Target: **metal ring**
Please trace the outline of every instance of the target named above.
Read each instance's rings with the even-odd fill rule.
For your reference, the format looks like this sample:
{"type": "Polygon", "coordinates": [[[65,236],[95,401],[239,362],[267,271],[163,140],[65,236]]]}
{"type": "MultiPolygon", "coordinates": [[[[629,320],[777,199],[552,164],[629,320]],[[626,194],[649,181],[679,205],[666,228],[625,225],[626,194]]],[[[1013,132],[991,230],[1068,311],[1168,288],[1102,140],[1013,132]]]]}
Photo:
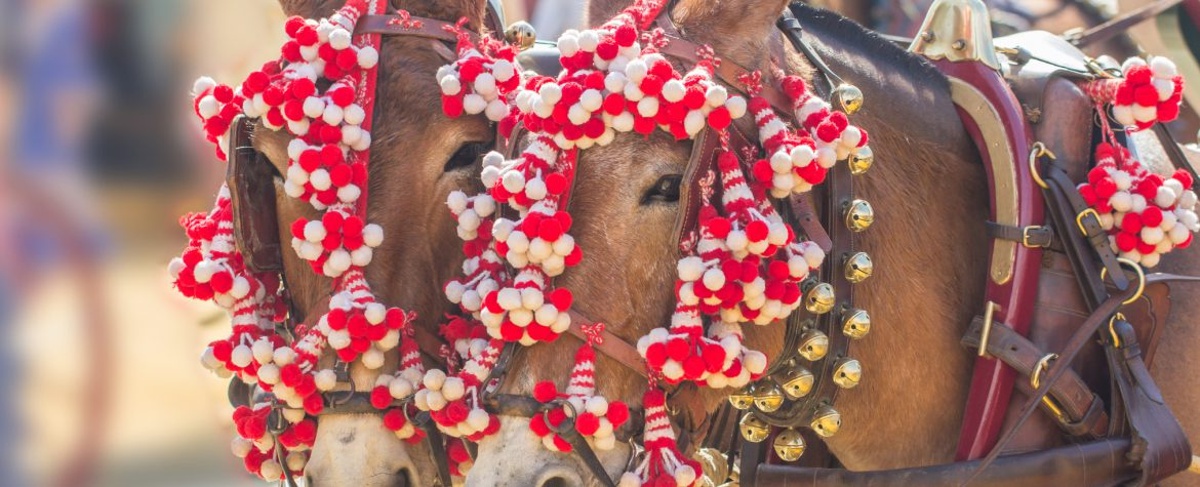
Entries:
{"type": "Polygon", "coordinates": [[[1125,316],[1121,313],[1117,312],[1109,319],[1108,329],[1114,348],[1120,348],[1120,340],[1118,335],[1115,330],[1115,324],[1116,320],[1126,320],[1125,316]]]}
{"type": "Polygon", "coordinates": [[[571,420],[577,416],[577,412],[574,406],[568,401],[564,399],[558,399],[549,403],[549,407],[542,412],[543,420],[549,429],[560,436],[569,431],[573,425],[573,421],[568,425],[568,421],[564,420],[558,426],[551,424],[548,417],[548,413],[558,407],[563,407],[570,410],[566,417],[571,420]]]}
{"type": "MultiPolygon", "coordinates": [[[[1146,286],[1146,276],[1144,271],[1140,265],[1133,261],[1127,258],[1117,258],[1118,263],[1123,264],[1133,270],[1138,275],[1138,286],[1136,292],[1129,298],[1123,301],[1121,305],[1128,305],[1133,303],[1143,296],[1146,286]]],[[[1101,268],[1101,280],[1106,279],[1107,275],[1107,268],[1101,268]]]]}
{"type": "Polygon", "coordinates": [[[1056,159],[1056,156],[1050,151],[1046,147],[1042,142],[1038,141],[1033,144],[1029,157],[1030,173],[1035,183],[1040,187],[1044,189],[1049,189],[1048,184],[1041,177],[1037,167],[1037,162],[1040,157],[1044,156],[1048,156],[1052,159],[1056,159]]]}
{"type": "Polygon", "coordinates": [[[1033,388],[1036,389],[1040,387],[1041,376],[1048,368],[1050,362],[1055,360],[1060,356],[1055,353],[1049,353],[1038,360],[1033,369],[1030,376],[1030,383],[1033,388]]]}

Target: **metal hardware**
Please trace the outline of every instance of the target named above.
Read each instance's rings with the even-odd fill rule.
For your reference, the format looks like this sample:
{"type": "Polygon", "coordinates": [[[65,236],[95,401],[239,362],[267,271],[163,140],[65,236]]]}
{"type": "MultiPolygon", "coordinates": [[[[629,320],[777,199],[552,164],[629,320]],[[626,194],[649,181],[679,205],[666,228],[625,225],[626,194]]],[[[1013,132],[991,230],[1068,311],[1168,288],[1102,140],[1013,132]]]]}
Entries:
{"type": "Polygon", "coordinates": [[[805,307],[810,313],[817,314],[822,314],[827,313],[832,310],[836,303],[836,296],[833,286],[827,283],[819,283],[809,290],[805,299],[805,307]]]}
{"type": "Polygon", "coordinates": [[[779,458],[787,462],[793,462],[799,459],[804,453],[806,449],[806,444],[800,432],[794,429],[788,429],[779,433],[775,438],[773,442],[773,446],[776,454],[779,458]]]}
{"type": "Polygon", "coordinates": [[[1083,219],[1090,215],[1097,221],[1099,225],[1100,217],[1094,208],[1089,207],[1078,214],[1075,219],[1078,227],[1084,236],[1090,236],[1084,224],[1083,219]]]}
{"type": "Polygon", "coordinates": [[[753,403],[757,409],[764,412],[773,412],[779,409],[784,403],[784,394],[780,387],[776,384],[769,382],[755,386],[754,397],[753,403]]]}
{"type": "Polygon", "coordinates": [[[873,264],[869,255],[865,252],[858,252],[851,255],[846,259],[844,271],[846,280],[856,284],[865,280],[871,276],[873,272],[873,264]]]}
{"type": "Polygon", "coordinates": [[[871,320],[868,312],[862,309],[851,308],[843,312],[843,325],[842,330],[843,334],[852,339],[860,339],[866,336],[869,332],[871,328],[871,320]]]}
{"type": "Polygon", "coordinates": [[[820,360],[827,354],[829,347],[829,337],[824,333],[815,329],[808,329],[801,337],[797,352],[806,360],[813,362],[820,360]]]}
{"type": "Polygon", "coordinates": [[[845,221],[846,227],[855,232],[860,232],[864,231],[871,226],[874,220],[874,214],[873,209],[868,201],[860,199],[855,199],[849,203],[846,210],[845,221]]]}
{"type": "Polygon", "coordinates": [[[524,51],[534,46],[537,37],[535,28],[527,22],[523,21],[518,21],[509,25],[504,32],[505,38],[508,42],[517,46],[519,50],[524,51]]]}
{"type": "MultiPolygon", "coordinates": [[[[1030,383],[1033,389],[1037,390],[1040,386],[1041,375],[1048,370],[1049,364],[1057,359],[1059,355],[1055,353],[1049,353],[1041,358],[1035,365],[1030,376],[1030,383]]],[[[1068,422],[1070,420],[1061,408],[1048,394],[1042,397],[1042,403],[1049,409],[1051,413],[1061,421],[1068,422]]]]}
{"type": "Polygon", "coordinates": [[[810,428],[819,435],[826,438],[834,436],[840,428],[841,424],[840,413],[828,405],[823,405],[817,408],[810,423],[810,428]]]}
{"type": "Polygon", "coordinates": [[[1036,231],[1041,231],[1046,229],[1046,227],[1038,225],[1030,225],[1032,226],[1027,226],[1022,229],[1022,245],[1028,248],[1035,248],[1048,247],[1049,243],[1046,245],[1039,245],[1031,243],[1031,232],[1036,231]]]}
{"type": "Polygon", "coordinates": [[[752,394],[746,390],[744,390],[731,394],[728,398],[728,400],[735,409],[742,410],[747,410],[753,406],[754,398],[752,394]]]}
{"type": "Polygon", "coordinates": [[[997,303],[990,301],[985,302],[984,321],[982,326],[980,342],[978,353],[979,358],[987,356],[987,347],[990,335],[990,331],[994,321],[994,312],[998,307],[997,303]]]}
{"type": "Polygon", "coordinates": [[[931,60],[946,59],[952,62],[973,61],[980,62],[992,69],[999,71],[1000,63],[995,51],[987,7],[982,0],[937,0],[930,7],[919,32],[923,33],[909,46],[909,51],[922,55],[931,60]]]}
{"type": "Polygon", "coordinates": [[[770,432],[770,427],[766,422],[753,413],[749,413],[744,416],[739,423],[739,429],[742,436],[746,441],[753,443],[760,443],[768,437],[770,432]]]}
{"type": "Polygon", "coordinates": [[[844,389],[849,389],[858,385],[861,380],[862,374],[862,368],[860,362],[855,359],[849,358],[842,358],[836,362],[832,376],[832,379],[836,385],[844,389]]]}
{"type": "Polygon", "coordinates": [[[846,83],[842,83],[834,89],[834,94],[841,105],[843,110],[847,115],[851,115],[859,111],[863,105],[864,99],[862,91],[854,85],[846,83]]]}
{"type": "Polygon", "coordinates": [[[1043,180],[1038,170],[1037,163],[1038,159],[1044,156],[1048,156],[1052,160],[1056,159],[1054,153],[1048,150],[1043,143],[1039,141],[1033,144],[1029,158],[1030,170],[1031,175],[1036,184],[1043,189],[1049,189],[1048,183],[1043,180]]]}
{"type": "Polygon", "coordinates": [[[849,167],[852,175],[856,176],[864,174],[872,167],[874,160],[873,150],[867,145],[854,149],[849,159],[849,167]]]}
{"type": "Polygon", "coordinates": [[[812,390],[815,379],[814,374],[806,368],[801,366],[793,366],[788,370],[784,376],[778,379],[784,393],[789,399],[797,400],[809,394],[812,390]]]}
{"type": "MultiPolygon", "coordinates": [[[[1116,259],[1118,263],[1130,268],[1138,275],[1138,286],[1136,292],[1129,298],[1122,302],[1123,305],[1129,305],[1141,298],[1144,293],[1146,286],[1146,277],[1144,269],[1137,263],[1127,258],[1120,257],[1116,259]]],[[[1107,279],[1107,267],[1101,269],[1101,280],[1107,279]]]]}

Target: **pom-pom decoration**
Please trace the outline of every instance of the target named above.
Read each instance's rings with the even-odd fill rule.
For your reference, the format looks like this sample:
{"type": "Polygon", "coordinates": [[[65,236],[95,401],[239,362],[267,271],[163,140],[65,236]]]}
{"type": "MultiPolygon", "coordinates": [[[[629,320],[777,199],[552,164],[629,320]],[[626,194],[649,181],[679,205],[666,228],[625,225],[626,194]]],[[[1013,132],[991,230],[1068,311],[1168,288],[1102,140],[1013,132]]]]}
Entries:
{"type": "Polygon", "coordinates": [[[1121,66],[1122,78],[1106,78],[1090,81],[1083,85],[1084,89],[1097,103],[1111,104],[1113,118],[1123,126],[1139,130],[1149,128],[1155,124],[1173,121],[1178,117],[1182,100],[1183,80],[1174,63],[1165,57],[1151,57],[1149,61],[1135,57],[1126,60],[1121,66]]]}
{"type": "Polygon", "coordinates": [[[550,407],[544,413],[531,418],[530,429],[541,438],[545,447],[550,451],[571,452],[573,447],[555,431],[562,431],[564,422],[571,421],[570,425],[577,433],[591,441],[596,450],[612,450],[616,443],[615,431],[629,420],[629,407],[620,401],[610,401],[595,392],[595,352],[592,343],[600,339],[604,324],[590,325],[594,330],[586,331],[592,339],[577,350],[573,367],[566,390],[560,392],[552,381],[539,382],[534,388],[534,398],[550,407]]]}
{"type": "Polygon", "coordinates": [[[1149,268],[1156,266],[1163,255],[1177,248],[1186,248],[1192,244],[1195,232],[1200,231],[1200,220],[1196,212],[1197,195],[1193,189],[1194,181],[1186,171],[1180,169],[1167,178],[1151,172],[1124,147],[1101,143],[1096,149],[1096,165],[1088,174],[1088,181],[1079,185],[1078,189],[1087,204],[1099,213],[1101,225],[1108,233],[1112,249],[1120,256],[1149,268]]]}

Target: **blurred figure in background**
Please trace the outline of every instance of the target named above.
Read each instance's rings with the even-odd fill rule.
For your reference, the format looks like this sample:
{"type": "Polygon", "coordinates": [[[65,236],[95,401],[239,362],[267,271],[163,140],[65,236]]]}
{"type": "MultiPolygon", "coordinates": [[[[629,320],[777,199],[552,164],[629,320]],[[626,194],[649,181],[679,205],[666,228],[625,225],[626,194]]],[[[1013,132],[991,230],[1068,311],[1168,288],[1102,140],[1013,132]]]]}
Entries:
{"type": "Polygon", "coordinates": [[[11,347],[14,320],[27,293],[47,267],[64,262],[64,255],[84,247],[68,240],[76,238],[103,241],[103,235],[86,180],[85,133],[97,99],[95,71],[88,48],[91,33],[89,11],[83,2],[70,0],[46,1],[5,0],[4,16],[10,24],[4,30],[4,81],[8,123],[4,146],[7,150],[0,178],[5,190],[0,195],[0,390],[6,391],[0,395],[0,471],[6,472],[0,485],[25,485],[27,481],[16,455],[23,442],[23,422],[15,404],[18,395],[9,392],[21,390],[25,357],[18,357],[11,347]]]}

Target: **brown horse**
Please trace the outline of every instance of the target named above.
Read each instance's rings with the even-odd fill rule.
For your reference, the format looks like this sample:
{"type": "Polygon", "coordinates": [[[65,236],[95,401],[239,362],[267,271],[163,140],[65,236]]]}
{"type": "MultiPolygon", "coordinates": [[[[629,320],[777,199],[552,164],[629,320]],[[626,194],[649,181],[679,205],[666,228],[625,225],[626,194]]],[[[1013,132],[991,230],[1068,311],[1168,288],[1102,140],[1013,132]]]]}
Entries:
{"type": "MultiPolygon", "coordinates": [[[[988,211],[986,179],[982,164],[949,99],[947,81],[928,64],[836,15],[815,14],[802,22],[810,39],[834,71],[863,90],[867,104],[852,120],[871,133],[877,166],[856,181],[856,196],[869,200],[877,210],[878,222],[857,242],[877,263],[875,274],[855,294],[878,326],[852,350],[867,375],[859,387],[843,393],[838,404],[844,427],[827,444],[843,465],[855,471],[937,464],[953,460],[974,358],[959,342],[967,324],[979,311],[986,273],[988,239],[984,226],[988,211]]],[[[680,210],[677,193],[663,192],[662,179],[682,177],[692,148],[658,132],[646,139],[632,134],[618,136],[610,145],[581,151],[570,209],[575,219],[572,233],[587,257],[556,281],[575,292],[575,308],[630,343],[671,318],[677,250],[671,234],[680,210]]],[[[721,57],[752,68],[767,68],[768,52],[778,52],[783,42],[774,25],[787,0],[680,0],[670,14],[690,42],[710,44],[721,57]]],[[[502,417],[501,433],[481,441],[475,467],[467,478],[467,485],[598,485],[578,456],[544,451],[522,417],[502,417]]],[[[1156,371],[1169,403],[1179,411],[1200,399],[1200,377],[1190,350],[1200,343],[1200,329],[1189,325],[1191,303],[1200,303],[1200,289],[1176,289],[1175,308],[1156,371]]],[[[537,381],[556,380],[561,388],[570,366],[562,361],[580,344],[572,338],[534,346],[517,354],[503,392],[528,395],[537,381]]],[[[638,405],[646,379],[603,356],[596,362],[598,393],[638,405]]],[[[783,326],[747,328],[747,345],[775,358],[781,351],[783,326]]],[[[1166,272],[1200,272],[1200,249],[1173,254],[1159,267],[1166,272]]],[[[626,0],[596,0],[590,7],[590,18],[603,21],[625,6],[626,0]]],[[[599,457],[613,478],[624,468],[630,451],[619,447],[599,457]]],[[[785,68],[790,73],[813,72],[801,57],[790,51],[785,68]]],[[[1180,418],[1193,441],[1200,439],[1200,420],[1187,414],[1180,418]]],[[[715,410],[727,392],[709,392],[703,399],[708,412],[715,410]]]]}
{"type": "MultiPolygon", "coordinates": [[[[447,62],[429,47],[428,41],[406,36],[385,36],[382,40],[370,175],[369,220],[381,224],[387,233],[374,261],[366,270],[367,279],[382,302],[418,313],[417,326],[433,331],[448,306],[441,292],[441,284],[454,274],[463,257],[454,222],[445,209],[446,196],[454,190],[478,191],[479,156],[491,147],[495,133],[483,115],[451,119],[443,115],[438,104],[429,102],[440,97],[434,73],[447,62]]],[[[408,446],[383,426],[380,414],[342,414],[322,416],[306,473],[309,486],[363,486],[430,485],[437,474],[427,446],[408,446]]],[[[315,274],[293,251],[284,250],[285,276],[301,320],[315,320],[326,312],[331,286],[329,279],[315,274]]],[[[418,16],[452,22],[465,17],[471,30],[482,31],[486,0],[392,0],[392,6],[418,16]]],[[[280,238],[285,242],[290,239],[288,226],[299,217],[312,218],[319,216],[311,206],[285,194],[280,177],[275,182],[280,238]]],[[[288,135],[259,127],[253,145],[270,159],[280,175],[286,173],[288,135]]],[[[279,0],[286,14],[312,18],[327,17],[343,4],[344,0],[279,0]]],[[[356,362],[351,370],[357,391],[370,391],[378,374],[395,371],[398,360],[393,355],[381,370],[370,371],[356,362]]]]}

